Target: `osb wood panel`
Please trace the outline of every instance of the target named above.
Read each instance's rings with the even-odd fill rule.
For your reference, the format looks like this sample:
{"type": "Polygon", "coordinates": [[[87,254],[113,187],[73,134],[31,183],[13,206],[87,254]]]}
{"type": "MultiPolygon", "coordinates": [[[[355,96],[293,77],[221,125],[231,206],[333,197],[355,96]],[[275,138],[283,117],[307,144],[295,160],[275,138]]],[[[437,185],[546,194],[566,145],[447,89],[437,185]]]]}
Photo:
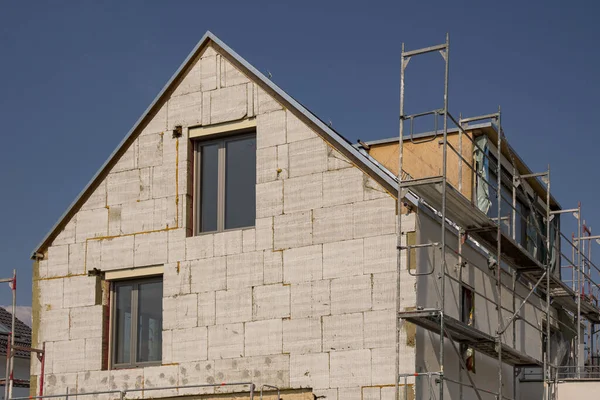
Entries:
{"type": "MultiPolygon", "coordinates": [[[[403,163],[403,169],[414,178],[421,178],[442,175],[443,148],[440,144],[441,137],[438,135],[437,139],[426,141],[404,142],[403,163]]],[[[471,200],[472,196],[473,175],[472,170],[452,149],[448,148],[447,172],[448,180],[458,190],[459,172],[459,160],[462,165],[462,194],[471,200]]],[[[398,143],[392,143],[373,146],[369,149],[369,154],[395,174],[398,172],[398,143]]],[[[462,143],[462,157],[467,160],[473,160],[473,143],[463,134],[462,143]]],[[[448,142],[458,151],[459,134],[448,135],[448,142]]]]}

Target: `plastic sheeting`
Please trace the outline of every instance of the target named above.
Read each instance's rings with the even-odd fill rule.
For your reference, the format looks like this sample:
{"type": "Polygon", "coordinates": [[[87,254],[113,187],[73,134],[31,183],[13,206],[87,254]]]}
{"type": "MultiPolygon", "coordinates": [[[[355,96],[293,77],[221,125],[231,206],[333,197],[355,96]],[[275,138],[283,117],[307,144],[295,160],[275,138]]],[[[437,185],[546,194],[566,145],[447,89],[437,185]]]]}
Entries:
{"type": "Polygon", "coordinates": [[[550,258],[550,263],[552,274],[560,278],[561,276],[561,270],[558,264],[557,255],[557,245],[560,240],[558,236],[559,226],[558,228],[559,218],[554,218],[550,223],[550,247],[551,251],[550,258]]]}
{"type": "Polygon", "coordinates": [[[557,317],[559,324],[559,329],[562,336],[562,342],[557,343],[556,352],[557,356],[555,360],[556,364],[560,366],[568,365],[572,365],[573,358],[578,346],[576,340],[575,341],[577,328],[576,324],[573,320],[573,316],[569,313],[561,309],[557,309],[557,317]]]}
{"type": "Polygon", "coordinates": [[[551,334],[551,358],[554,364],[561,366],[568,365],[570,350],[570,341],[566,339],[564,331],[552,331],[551,334]]]}
{"type": "Polygon", "coordinates": [[[487,182],[489,179],[489,158],[487,157],[489,154],[488,139],[486,135],[481,135],[475,138],[474,158],[477,166],[477,178],[476,193],[477,207],[486,215],[491,205],[491,201],[489,197],[489,186],[487,182]]]}

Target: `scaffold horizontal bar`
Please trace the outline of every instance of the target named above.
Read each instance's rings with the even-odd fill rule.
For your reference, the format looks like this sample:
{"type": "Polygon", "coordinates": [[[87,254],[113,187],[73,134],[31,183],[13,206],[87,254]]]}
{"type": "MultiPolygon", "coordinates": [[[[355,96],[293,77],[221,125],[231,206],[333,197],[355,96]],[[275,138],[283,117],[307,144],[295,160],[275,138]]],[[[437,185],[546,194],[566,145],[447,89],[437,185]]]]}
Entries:
{"type": "Polygon", "coordinates": [[[544,172],[536,173],[526,174],[519,175],[520,178],[525,179],[531,178],[544,177],[548,175],[548,171],[544,172]]]}
{"type": "Polygon", "coordinates": [[[413,373],[403,373],[398,375],[398,378],[412,377],[427,376],[441,376],[442,374],[442,372],[415,372],[413,373]]]}
{"type": "Polygon", "coordinates": [[[432,243],[417,244],[413,245],[401,246],[396,247],[399,249],[404,250],[416,248],[435,247],[440,245],[440,243],[438,242],[430,242],[432,243]]]}
{"type": "Polygon", "coordinates": [[[595,235],[597,236],[586,236],[582,237],[574,238],[574,240],[589,240],[600,239],[600,235],[595,235]]]}
{"type": "Polygon", "coordinates": [[[489,119],[498,118],[499,114],[497,113],[490,113],[492,114],[487,114],[479,116],[472,117],[460,119],[460,124],[461,124],[478,121],[489,119]]]}
{"type": "Polygon", "coordinates": [[[579,212],[579,210],[577,209],[563,209],[561,210],[556,210],[550,211],[551,216],[552,215],[559,214],[571,213],[575,212],[579,212]]]}
{"type": "Polygon", "coordinates": [[[424,54],[437,51],[444,50],[447,48],[447,44],[439,44],[441,45],[436,45],[424,48],[408,51],[403,52],[402,55],[404,57],[409,57],[417,55],[424,54]]]}
{"type": "Polygon", "coordinates": [[[416,118],[429,115],[443,115],[444,113],[444,109],[437,109],[433,110],[423,112],[407,115],[401,116],[402,121],[403,120],[407,120],[416,118]]]}
{"type": "Polygon", "coordinates": [[[400,182],[400,187],[404,188],[405,187],[410,187],[422,185],[436,184],[444,182],[443,177],[439,176],[437,177],[432,177],[407,180],[400,182]]]}
{"type": "Polygon", "coordinates": [[[13,347],[12,345],[12,350],[18,351],[18,350],[22,351],[29,352],[43,353],[44,351],[40,349],[32,348],[33,347],[20,346],[14,345],[13,347]]]}

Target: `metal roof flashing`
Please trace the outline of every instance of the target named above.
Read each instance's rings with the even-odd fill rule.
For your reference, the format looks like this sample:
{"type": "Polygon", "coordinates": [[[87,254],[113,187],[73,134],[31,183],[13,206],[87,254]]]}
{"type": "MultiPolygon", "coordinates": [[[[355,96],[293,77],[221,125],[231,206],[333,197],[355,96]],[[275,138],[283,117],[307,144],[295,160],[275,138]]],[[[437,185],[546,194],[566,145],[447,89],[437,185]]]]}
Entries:
{"type": "Polygon", "coordinates": [[[397,193],[398,189],[397,180],[372,159],[361,152],[348,141],[332,129],[301,104],[285,92],[239,55],[212,33],[207,31],[142,115],[108,158],[88,183],[37,246],[32,253],[31,259],[36,260],[39,254],[43,252],[48,245],[60,231],[67,218],[71,217],[88,197],[101,177],[106,173],[108,168],[124,150],[126,145],[153,116],[152,113],[160,102],[186,70],[189,65],[204,47],[212,43],[219,48],[254,76],[255,80],[262,84],[300,114],[306,120],[316,127],[330,140],[331,144],[354,161],[362,165],[363,172],[371,172],[373,177],[377,179],[391,193],[397,193]]]}
{"type": "MultiPolygon", "coordinates": [[[[381,139],[370,141],[363,142],[369,146],[375,146],[383,144],[398,143],[398,137],[393,137],[391,138],[381,139]]],[[[440,136],[444,133],[442,130],[438,130],[437,133],[434,131],[425,132],[414,134],[412,136],[413,139],[420,139],[430,137],[436,135],[440,136]]],[[[490,121],[486,123],[475,124],[465,128],[467,131],[485,128],[494,127],[490,121]]],[[[449,128],[447,133],[451,134],[458,133],[460,129],[456,128],[449,128]]],[[[410,140],[411,136],[409,135],[404,135],[404,140],[410,140]]]]}

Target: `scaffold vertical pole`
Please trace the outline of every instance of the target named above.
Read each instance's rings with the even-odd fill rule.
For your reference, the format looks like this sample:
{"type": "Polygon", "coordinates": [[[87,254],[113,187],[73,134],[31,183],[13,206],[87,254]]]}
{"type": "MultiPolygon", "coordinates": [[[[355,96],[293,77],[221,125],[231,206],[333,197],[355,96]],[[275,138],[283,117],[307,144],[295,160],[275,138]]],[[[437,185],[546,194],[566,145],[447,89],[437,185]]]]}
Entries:
{"type": "Polygon", "coordinates": [[[40,362],[41,362],[41,366],[39,385],[40,385],[39,390],[39,396],[43,396],[44,381],[45,367],[45,360],[46,356],[45,349],[45,341],[42,346],[42,354],[40,362]]]}
{"type": "Polygon", "coordinates": [[[401,293],[402,247],[402,178],[403,156],[403,139],[404,123],[403,119],[404,113],[404,76],[406,64],[404,55],[405,45],[403,42],[401,48],[400,83],[399,127],[399,144],[398,173],[397,178],[398,182],[397,205],[397,261],[396,272],[397,276],[396,287],[396,312],[395,319],[396,323],[395,346],[395,400],[399,400],[400,395],[399,384],[400,343],[400,321],[399,314],[401,310],[401,293]]]}
{"type": "MultiPolygon", "coordinates": [[[[589,237],[588,244],[588,269],[587,273],[588,279],[586,279],[588,289],[586,293],[587,299],[590,300],[593,298],[592,287],[592,264],[593,266],[592,257],[592,227],[588,225],[588,239],[589,237]]],[[[591,321],[587,320],[586,328],[587,332],[587,336],[590,343],[587,347],[587,360],[591,365],[593,353],[591,350],[593,341],[593,326],[591,321]]]]}
{"type": "MultiPolygon", "coordinates": [[[[458,258],[459,278],[459,282],[461,286],[460,291],[464,290],[463,285],[463,246],[463,238],[466,234],[464,229],[460,228],[458,234],[458,252],[457,256],[458,258]]],[[[463,400],[463,367],[464,361],[461,354],[457,352],[458,362],[458,370],[459,392],[459,400],[463,400]]],[[[463,301],[459,301],[459,315],[462,316],[464,315],[465,309],[463,301]]],[[[469,370],[464,369],[468,377],[469,370]]]]}
{"type": "MultiPolygon", "coordinates": [[[[10,369],[10,380],[8,388],[8,398],[6,399],[12,398],[12,394],[14,374],[14,355],[15,333],[16,295],[17,280],[16,273],[16,269],[13,269],[13,276],[11,284],[12,296],[12,307],[11,330],[11,336],[10,369]]],[[[9,355],[7,353],[7,358],[9,355]]]]}
{"type": "MultiPolygon", "coordinates": [[[[443,113],[443,151],[441,190],[442,204],[440,208],[441,218],[441,241],[440,246],[442,254],[441,271],[438,277],[441,281],[440,287],[440,307],[435,311],[439,312],[440,320],[439,335],[440,339],[439,360],[440,369],[439,375],[439,400],[443,400],[444,386],[444,340],[445,336],[444,307],[446,268],[446,210],[447,174],[448,164],[447,154],[448,148],[448,110],[449,56],[449,36],[447,32],[445,43],[411,51],[405,51],[404,42],[402,45],[400,83],[399,149],[397,178],[398,182],[397,205],[397,271],[396,294],[396,373],[395,392],[396,400],[399,400],[400,392],[399,384],[400,337],[401,290],[402,250],[408,248],[402,245],[402,209],[403,203],[402,199],[403,191],[403,154],[404,120],[408,119],[412,120],[416,117],[433,115],[436,128],[436,136],[439,115],[443,113]],[[405,70],[412,56],[439,51],[444,60],[445,64],[443,109],[439,109],[409,116],[404,116],[405,76],[405,70]]],[[[412,139],[412,124],[411,126],[411,141],[412,139]]]]}
{"type": "Polygon", "coordinates": [[[497,206],[497,257],[496,264],[497,280],[497,314],[498,322],[496,342],[498,358],[498,400],[502,400],[502,339],[501,332],[503,331],[502,302],[502,285],[501,281],[502,275],[502,269],[501,264],[502,256],[501,252],[502,226],[501,209],[502,197],[501,193],[502,181],[502,136],[501,111],[499,106],[497,117],[498,134],[497,139],[497,149],[498,153],[497,162],[497,179],[496,184],[497,206]]]}
{"type": "Polygon", "coordinates": [[[439,399],[442,400],[444,392],[444,338],[445,294],[445,289],[446,271],[447,267],[446,262],[446,201],[447,183],[447,153],[448,119],[449,63],[449,33],[446,33],[446,39],[445,48],[442,53],[445,60],[444,104],[443,143],[443,161],[442,170],[443,178],[442,182],[441,239],[441,259],[442,257],[441,292],[440,345],[439,353],[440,367],[440,376],[439,399]]]}
{"type": "Polygon", "coordinates": [[[10,363],[10,359],[9,355],[11,351],[10,342],[11,344],[11,333],[8,334],[6,349],[6,364],[5,375],[5,379],[4,383],[5,389],[4,399],[8,399],[8,385],[9,379],[10,363]]]}
{"type": "Polygon", "coordinates": [[[582,243],[581,239],[582,233],[581,203],[578,203],[578,230],[577,255],[578,253],[577,262],[577,311],[576,322],[577,326],[576,349],[576,360],[575,364],[576,368],[576,377],[579,378],[580,374],[579,369],[579,365],[581,358],[581,344],[580,346],[581,338],[581,278],[582,256],[582,243]]]}
{"type": "Polygon", "coordinates": [[[9,283],[12,293],[12,309],[11,328],[7,338],[6,361],[6,365],[4,385],[4,396],[5,400],[10,398],[12,394],[13,366],[13,360],[14,352],[13,352],[15,332],[16,297],[16,269],[13,269],[13,274],[12,278],[6,278],[0,279],[0,282],[5,283],[9,283]]]}
{"type": "Polygon", "coordinates": [[[551,345],[550,332],[550,286],[551,264],[552,260],[551,255],[551,250],[550,235],[551,231],[550,208],[550,166],[548,165],[546,180],[547,180],[546,185],[546,355],[547,353],[546,359],[547,365],[544,371],[544,381],[547,388],[547,400],[551,400],[551,387],[550,383],[551,379],[551,370],[552,360],[550,356],[551,345]]]}

